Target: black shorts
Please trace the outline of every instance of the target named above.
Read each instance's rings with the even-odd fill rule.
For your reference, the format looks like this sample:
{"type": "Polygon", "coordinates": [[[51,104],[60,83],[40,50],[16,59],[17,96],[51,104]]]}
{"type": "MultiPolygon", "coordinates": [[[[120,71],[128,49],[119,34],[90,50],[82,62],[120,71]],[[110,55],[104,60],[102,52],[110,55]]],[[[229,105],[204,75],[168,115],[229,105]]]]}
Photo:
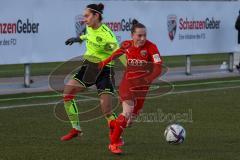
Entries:
{"type": "Polygon", "coordinates": [[[85,60],[79,71],[73,76],[73,79],[77,80],[80,84],[87,88],[95,84],[99,95],[106,93],[104,94],[110,94],[114,95],[114,90],[115,86],[114,81],[115,83],[114,76],[114,72],[113,67],[111,67],[105,66],[101,71],[98,69],[98,65],[97,63],[93,63],[85,60]]]}

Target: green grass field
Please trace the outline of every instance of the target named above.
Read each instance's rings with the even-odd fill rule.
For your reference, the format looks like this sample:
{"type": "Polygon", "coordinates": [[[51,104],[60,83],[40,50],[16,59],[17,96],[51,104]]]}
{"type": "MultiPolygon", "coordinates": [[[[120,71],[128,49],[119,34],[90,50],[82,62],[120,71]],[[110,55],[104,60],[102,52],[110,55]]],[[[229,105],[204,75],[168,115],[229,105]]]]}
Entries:
{"type": "MultiPolygon", "coordinates": [[[[127,128],[124,137],[126,144],[123,148],[125,152],[123,155],[113,155],[107,150],[108,140],[108,131],[105,119],[101,118],[87,122],[82,122],[82,127],[84,131],[84,135],[81,139],[77,139],[67,142],[62,142],[58,139],[70,129],[69,123],[61,121],[56,118],[56,113],[64,113],[60,104],[56,111],[53,103],[57,102],[61,100],[61,96],[53,92],[43,93],[7,95],[0,96],[0,160],[77,160],[81,159],[86,160],[105,160],[116,159],[131,160],[135,159],[164,160],[240,160],[240,151],[239,149],[240,139],[239,135],[240,131],[239,124],[240,102],[239,98],[240,88],[240,77],[235,78],[215,79],[210,80],[181,82],[173,83],[175,89],[170,93],[146,101],[143,113],[132,128],[127,128]],[[178,122],[185,127],[187,135],[185,142],[180,145],[171,145],[166,143],[164,138],[163,133],[167,125],[176,122],[178,122]],[[151,119],[151,115],[158,113],[160,111],[166,115],[165,119],[151,119]],[[173,116],[168,115],[186,115],[174,120],[173,116]]],[[[87,92],[78,97],[79,103],[79,110],[83,112],[97,105],[98,101],[88,99],[90,98],[96,98],[96,94],[87,92]]],[[[116,110],[120,112],[120,107],[116,110]]]]}

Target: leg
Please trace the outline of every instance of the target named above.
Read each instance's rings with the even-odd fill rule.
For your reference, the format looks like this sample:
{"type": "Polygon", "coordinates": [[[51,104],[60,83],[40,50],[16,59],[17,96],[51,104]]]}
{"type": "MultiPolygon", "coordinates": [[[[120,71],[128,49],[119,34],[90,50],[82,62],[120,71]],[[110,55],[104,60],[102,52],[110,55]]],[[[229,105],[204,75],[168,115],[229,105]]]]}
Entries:
{"type": "Polygon", "coordinates": [[[77,81],[78,80],[72,79],[64,86],[63,97],[64,95],[64,101],[68,101],[74,99],[75,96],[78,92],[83,91],[85,90],[85,86],[84,86],[77,81]]]}
{"type": "Polygon", "coordinates": [[[69,140],[77,136],[80,132],[81,134],[81,129],[80,127],[78,113],[78,109],[74,99],[75,95],[79,92],[84,90],[86,88],[77,81],[73,79],[72,79],[65,85],[63,95],[64,101],[64,105],[65,109],[73,128],[70,132],[70,133],[62,137],[61,140],[69,140]]]}
{"type": "Polygon", "coordinates": [[[131,127],[131,126],[133,122],[140,113],[142,111],[145,100],[149,87],[141,87],[137,94],[134,96],[136,97],[133,111],[132,115],[129,119],[127,125],[127,127],[131,127]]]}
{"type": "Polygon", "coordinates": [[[120,137],[121,137],[123,131],[127,124],[128,119],[131,117],[133,111],[134,105],[134,101],[132,100],[126,100],[122,102],[123,111],[118,117],[116,120],[112,121],[111,122],[110,127],[111,125],[114,129],[111,139],[111,144],[114,144],[118,142],[120,137]]]}
{"type": "Polygon", "coordinates": [[[113,133],[111,137],[111,143],[114,144],[118,142],[120,137],[121,137],[122,133],[124,129],[125,127],[126,129],[127,122],[131,116],[133,111],[134,105],[134,101],[132,100],[126,100],[122,102],[123,112],[119,115],[117,119],[110,122],[110,126],[115,129],[114,130],[113,133]]]}
{"type": "Polygon", "coordinates": [[[138,115],[139,115],[143,107],[145,100],[145,98],[137,98],[134,106],[133,114],[137,116],[138,115]]]}
{"type": "Polygon", "coordinates": [[[126,100],[122,102],[123,111],[122,114],[126,119],[129,119],[131,117],[134,107],[134,100],[126,100]]]}
{"type": "Polygon", "coordinates": [[[100,97],[100,103],[102,112],[105,116],[108,121],[111,120],[115,119],[116,118],[114,114],[112,112],[112,95],[110,94],[101,94],[100,97]]]}
{"type": "MultiPolygon", "coordinates": [[[[117,119],[117,115],[113,112],[112,111],[112,98],[113,98],[111,94],[104,94],[100,95],[100,101],[102,112],[105,116],[106,121],[107,120],[110,131],[109,132],[109,138],[110,140],[113,133],[113,127],[110,126],[110,122],[116,119],[117,119]]],[[[123,138],[121,136],[117,144],[120,146],[123,146],[124,144],[123,138]]]]}
{"type": "Polygon", "coordinates": [[[114,93],[114,73],[112,69],[108,67],[104,67],[96,82],[96,86],[98,90],[98,93],[100,98],[100,102],[102,113],[103,113],[105,117],[109,124],[109,121],[116,119],[116,115],[112,112],[112,101],[114,93]]]}
{"type": "Polygon", "coordinates": [[[134,105],[134,101],[132,100],[126,100],[122,102],[123,110],[123,112],[119,115],[117,119],[110,122],[110,126],[114,128],[113,130],[112,137],[111,135],[110,140],[111,144],[110,142],[109,148],[112,153],[118,154],[122,153],[122,151],[119,147],[118,143],[121,136],[123,132],[126,127],[128,119],[130,118],[133,111],[134,105]]]}
{"type": "Polygon", "coordinates": [[[141,112],[144,104],[145,98],[137,98],[135,101],[133,112],[131,116],[128,120],[127,125],[127,127],[131,127],[133,122],[141,112]]]}

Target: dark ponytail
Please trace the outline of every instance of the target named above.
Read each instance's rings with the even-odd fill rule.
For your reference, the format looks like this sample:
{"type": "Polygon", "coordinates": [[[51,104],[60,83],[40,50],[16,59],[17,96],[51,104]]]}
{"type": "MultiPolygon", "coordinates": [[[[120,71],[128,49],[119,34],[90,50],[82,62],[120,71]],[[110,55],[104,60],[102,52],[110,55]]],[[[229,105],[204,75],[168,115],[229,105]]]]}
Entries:
{"type": "Polygon", "coordinates": [[[98,6],[98,8],[101,12],[103,15],[104,5],[101,3],[100,3],[96,6],[98,6]]]}
{"type": "Polygon", "coordinates": [[[104,8],[104,5],[101,3],[97,4],[91,4],[87,5],[86,9],[87,8],[90,9],[91,12],[95,15],[95,14],[99,14],[99,19],[101,22],[103,18],[102,17],[103,12],[104,8]]]}
{"type": "Polygon", "coordinates": [[[136,19],[133,19],[132,22],[131,33],[134,33],[137,28],[146,28],[145,25],[144,26],[141,22],[140,24],[136,19]]]}

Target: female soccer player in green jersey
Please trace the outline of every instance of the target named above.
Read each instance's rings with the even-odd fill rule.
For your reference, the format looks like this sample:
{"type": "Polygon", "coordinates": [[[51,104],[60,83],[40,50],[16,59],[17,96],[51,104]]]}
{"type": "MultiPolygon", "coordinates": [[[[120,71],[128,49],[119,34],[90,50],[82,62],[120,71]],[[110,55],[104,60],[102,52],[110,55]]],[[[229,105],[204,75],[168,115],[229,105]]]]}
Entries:
{"type": "Polygon", "coordinates": [[[87,5],[84,11],[83,16],[83,20],[86,25],[86,33],[76,38],[71,38],[66,41],[66,45],[71,45],[76,42],[82,43],[80,42],[86,41],[86,51],[83,57],[84,58],[84,62],[79,71],[74,75],[72,79],[68,81],[64,88],[64,106],[67,114],[72,125],[72,130],[66,135],[60,138],[63,141],[69,140],[82,134],[82,131],[79,123],[78,110],[74,98],[77,93],[82,91],[86,88],[91,86],[95,84],[97,88],[100,99],[100,103],[102,111],[108,121],[115,119],[116,117],[112,111],[112,97],[114,93],[114,84],[113,63],[110,63],[105,67],[101,70],[99,74],[96,73],[97,63],[109,57],[118,47],[118,43],[116,38],[114,34],[106,25],[102,23],[102,16],[104,5],[100,3],[101,4],[93,4],[87,5]]]}

